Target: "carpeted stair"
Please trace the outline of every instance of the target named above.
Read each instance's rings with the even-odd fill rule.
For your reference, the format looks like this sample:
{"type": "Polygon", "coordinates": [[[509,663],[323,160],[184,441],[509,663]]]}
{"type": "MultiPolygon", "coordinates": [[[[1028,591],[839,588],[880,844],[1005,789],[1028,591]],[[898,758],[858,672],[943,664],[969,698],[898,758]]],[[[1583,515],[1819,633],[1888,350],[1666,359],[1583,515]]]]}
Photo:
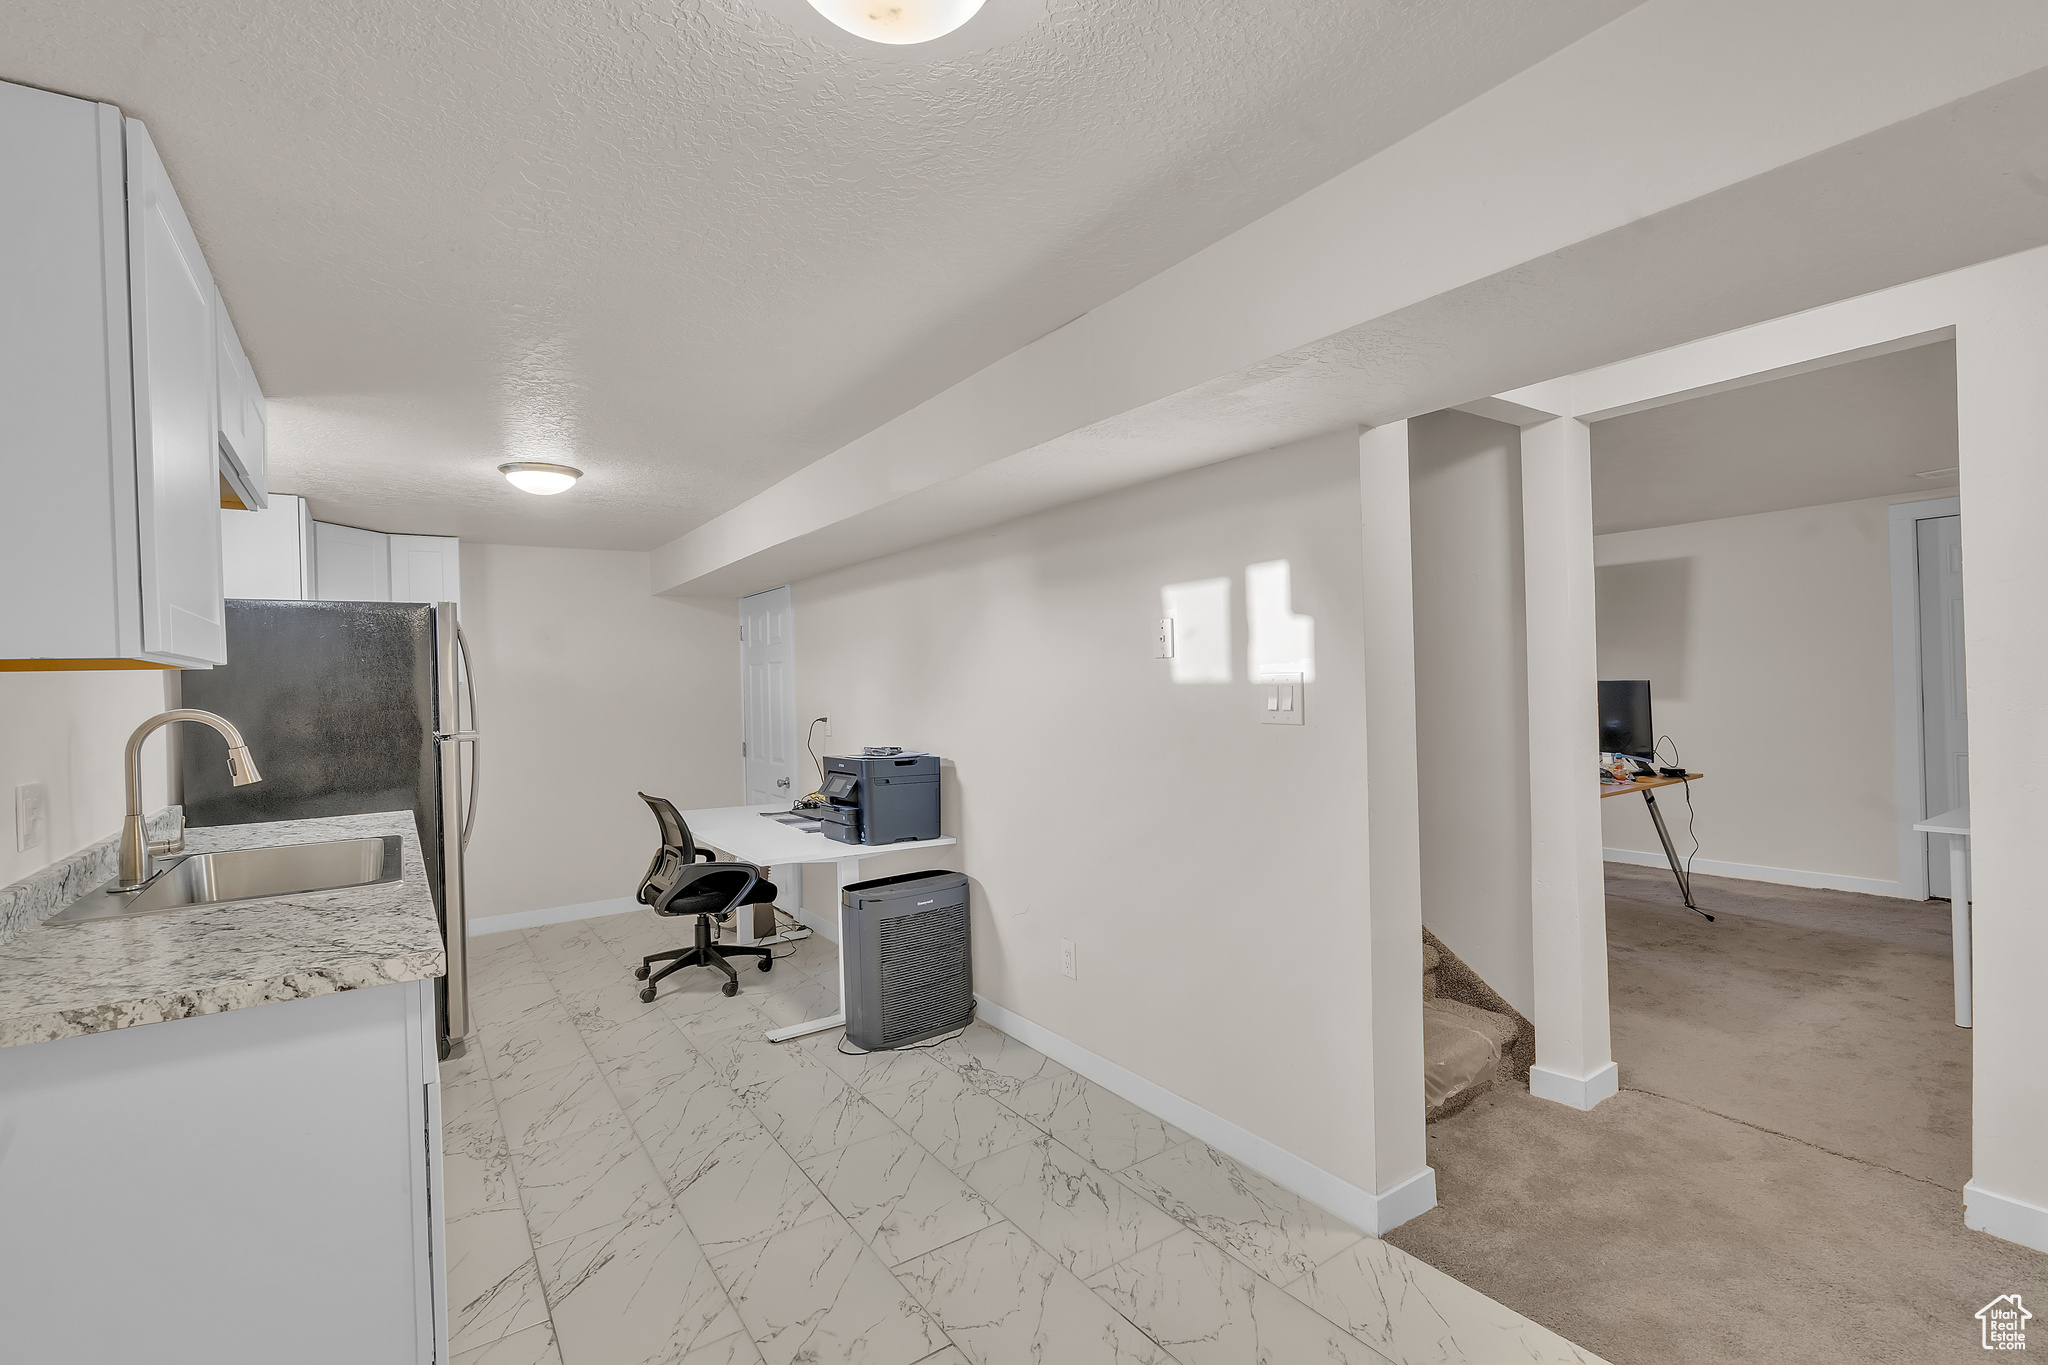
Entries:
{"type": "Polygon", "coordinates": [[[1525,1081],[1534,1055],[1532,1027],[1432,934],[1425,930],[1423,988],[1424,1085],[1427,1121],[1432,1122],[1456,1112],[1499,1081],[1525,1081]]]}

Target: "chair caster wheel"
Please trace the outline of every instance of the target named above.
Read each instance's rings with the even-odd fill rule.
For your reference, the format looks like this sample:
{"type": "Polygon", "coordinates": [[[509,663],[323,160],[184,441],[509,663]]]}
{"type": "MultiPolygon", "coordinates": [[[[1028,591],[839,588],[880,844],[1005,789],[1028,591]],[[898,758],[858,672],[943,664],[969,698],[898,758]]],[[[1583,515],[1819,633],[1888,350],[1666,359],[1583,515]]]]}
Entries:
{"type": "Polygon", "coordinates": [[[737,995],[739,988],[736,980],[729,980],[721,986],[722,994],[729,997],[737,995]]]}
{"type": "Polygon", "coordinates": [[[759,961],[759,970],[765,973],[772,969],[773,957],[764,956],[759,961]]]}
{"type": "Polygon", "coordinates": [[[644,1002],[651,1002],[655,1000],[656,996],[656,991],[654,987],[650,986],[642,989],[639,993],[639,998],[644,1002]]]}
{"type": "Polygon", "coordinates": [[[635,980],[645,980],[649,974],[649,969],[647,965],[643,964],[635,969],[634,976],[635,980]]]}

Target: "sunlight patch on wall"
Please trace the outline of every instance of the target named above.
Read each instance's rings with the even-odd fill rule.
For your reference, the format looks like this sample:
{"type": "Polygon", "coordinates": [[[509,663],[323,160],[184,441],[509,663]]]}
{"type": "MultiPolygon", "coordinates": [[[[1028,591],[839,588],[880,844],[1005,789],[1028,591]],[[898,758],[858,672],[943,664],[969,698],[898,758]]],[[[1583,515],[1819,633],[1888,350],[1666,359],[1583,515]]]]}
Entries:
{"type": "Polygon", "coordinates": [[[1215,578],[1162,586],[1161,593],[1161,614],[1174,620],[1174,654],[1170,661],[1172,681],[1179,684],[1226,683],[1233,682],[1230,578],[1215,578]]]}
{"type": "Polygon", "coordinates": [[[1248,672],[1252,681],[1281,674],[1299,674],[1302,682],[1314,681],[1314,618],[1294,613],[1291,602],[1291,574],[1289,561],[1283,559],[1248,565],[1245,574],[1248,627],[1248,672]]]}

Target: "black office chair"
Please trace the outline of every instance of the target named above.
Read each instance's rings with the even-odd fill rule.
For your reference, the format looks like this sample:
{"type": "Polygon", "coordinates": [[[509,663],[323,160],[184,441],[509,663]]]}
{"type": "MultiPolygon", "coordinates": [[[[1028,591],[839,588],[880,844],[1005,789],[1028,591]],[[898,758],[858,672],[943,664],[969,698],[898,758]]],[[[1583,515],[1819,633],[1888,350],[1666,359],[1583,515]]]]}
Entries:
{"type": "Polygon", "coordinates": [[[710,861],[716,855],[695,846],[685,822],[670,800],[638,793],[653,811],[661,828],[662,845],[639,886],[636,898],[663,916],[697,915],[694,947],[647,956],[633,975],[647,983],[639,995],[644,1002],[656,999],[656,983],[687,965],[715,966],[728,976],[721,992],[732,997],[739,990],[736,970],[724,959],[749,956],[760,957],[759,970],[768,972],[774,959],[770,948],[744,945],[722,946],[717,943],[714,922],[728,919],[741,906],[773,902],[778,888],[761,877],[761,868],[747,863],[710,861]],[[669,963],[649,976],[656,963],[669,963]]]}

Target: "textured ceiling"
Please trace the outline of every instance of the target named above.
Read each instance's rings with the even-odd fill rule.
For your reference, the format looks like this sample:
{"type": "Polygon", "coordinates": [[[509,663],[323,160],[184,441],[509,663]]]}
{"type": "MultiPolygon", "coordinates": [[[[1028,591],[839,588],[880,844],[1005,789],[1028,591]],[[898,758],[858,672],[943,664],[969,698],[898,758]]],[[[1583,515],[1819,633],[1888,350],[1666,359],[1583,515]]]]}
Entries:
{"type": "Polygon", "coordinates": [[[1917,472],[1954,468],[1959,463],[1954,342],[1941,342],[1597,422],[1591,427],[1596,531],[1606,533],[1908,493],[1937,494],[1955,485],[1955,474],[1921,480],[1917,472]]]}
{"type": "Polygon", "coordinates": [[[229,0],[14,0],[0,17],[0,77],[115,103],[150,124],[273,406],[272,486],[310,496],[319,515],[376,527],[523,543],[647,548],[683,532],[1376,151],[1631,7],[1632,0],[1316,0],[1248,5],[1150,0],[994,0],[935,61],[877,56],[820,35],[787,0],[493,0],[285,4],[229,0]],[[561,459],[589,471],[578,490],[549,500],[516,493],[492,471],[504,458],[561,459]]]}

